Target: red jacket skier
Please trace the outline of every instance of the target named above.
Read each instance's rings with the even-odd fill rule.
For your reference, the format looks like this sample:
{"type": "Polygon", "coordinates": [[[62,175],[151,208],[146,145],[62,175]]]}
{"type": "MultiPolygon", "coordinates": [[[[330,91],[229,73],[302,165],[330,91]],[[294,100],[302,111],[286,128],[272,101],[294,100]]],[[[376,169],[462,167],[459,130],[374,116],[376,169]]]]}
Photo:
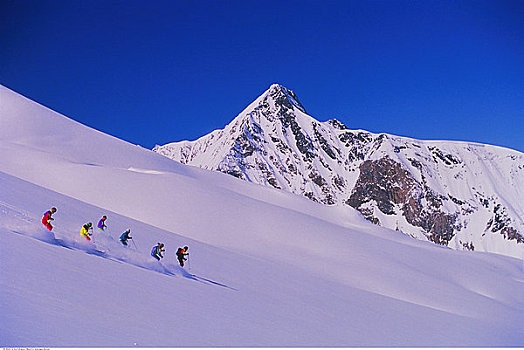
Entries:
{"type": "Polygon", "coordinates": [[[53,228],[53,227],[50,223],[50,221],[54,220],[52,217],[52,216],[57,210],[54,206],[53,208],[45,213],[42,219],[42,223],[50,232],[53,228]]]}

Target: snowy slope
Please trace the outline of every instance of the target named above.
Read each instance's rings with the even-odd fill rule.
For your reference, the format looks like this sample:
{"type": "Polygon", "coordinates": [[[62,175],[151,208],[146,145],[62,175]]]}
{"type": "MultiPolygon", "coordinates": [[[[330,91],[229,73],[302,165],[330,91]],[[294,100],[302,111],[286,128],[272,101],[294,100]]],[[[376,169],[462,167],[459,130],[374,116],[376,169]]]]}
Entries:
{"type": "Polygon", "coordinates": [[[0,279],[0,346],[269,346],[523,346],[524,340],[521,330],[524,313],[522,260],[498,255],[457,251],[412,239],[400,233],[368,223],[357,211],[340,206],[325,206],[293,194],[239,180],[231,176],[181,165],[154,153],[92,130],[26,99],[5,88],[0,89],[0,279]],[[107,214],[108,234],[95,232],[95,244],[85,243],[78,233],[82,224],[107,214]],[[178,268],[174,254],[177,246],[190,245],[191,270],[178,268]],[[52,206],[58,207],[53,236],[40,225],[41,214],[52,206]],[[166,258],[160,265],[149,256],[150,249],[158,240],[166,243],[166,258]],[[138,247],[122,248],[116,239],[128,227],[138,247]]]}
{"type": "Polygon", "coordinates": [[[327,205],[337,205],[355,208],[371,222],[403,232],[413,237],[458,249],[484,251],[520,257],[524,251],[524,153],[493,146],[463,142],[439,141],[424,141],[384,134],[375,134],[361,130],[350,130],[338,120],[320,122],[309,116],[295,94],[281,85],[274,84],[222,130],[217,130],[195,141],[183,141],[155,147],[153,151],[185,164],[222,172],[255,183],[297,194],[327,205]]]}

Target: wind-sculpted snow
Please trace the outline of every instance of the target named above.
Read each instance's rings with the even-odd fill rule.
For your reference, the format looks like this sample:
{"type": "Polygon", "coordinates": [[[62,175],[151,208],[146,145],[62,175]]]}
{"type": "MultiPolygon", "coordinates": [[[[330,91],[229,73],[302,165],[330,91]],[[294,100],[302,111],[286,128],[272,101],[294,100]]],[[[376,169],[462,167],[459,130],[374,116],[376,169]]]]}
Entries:
{"type": "Polygon", "coordinates": [[[485,251],[520,257],[524,252],[524,155],[516,151],[493,146],[462,142],[424,141],[384,134],[375,134],[361,130],[351,130],[335,119],[322,123],[309,116],[295,94],[284,87],[275,84],[242,112],[227,126],[195,141],[177,142],[155,147],[154,151],[179,162],[225,173],[247,181],[294,193],[326,205],[350,206],[363,214],[370,222],[403,232],[413,237],[458,249],[485,251]]]}

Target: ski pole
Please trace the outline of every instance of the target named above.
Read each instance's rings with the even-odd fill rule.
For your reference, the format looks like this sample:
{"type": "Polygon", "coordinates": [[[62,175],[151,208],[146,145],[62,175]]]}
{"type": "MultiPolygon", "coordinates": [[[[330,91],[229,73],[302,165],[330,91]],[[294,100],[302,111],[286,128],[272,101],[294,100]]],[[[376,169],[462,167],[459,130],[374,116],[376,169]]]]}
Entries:
{"type": "Polygon", "coordinates": [[[139,250],[137,248],[137,246],[133,239],[131,239],[135,247],[135,250],[139,250]]]}
{"type": "Polygon", "coordinates": [[[188,269],[191,270],[191,265],[189,257],[189,254],[187,254],[188,260],[187,258],[188,264],[188,269]]]}

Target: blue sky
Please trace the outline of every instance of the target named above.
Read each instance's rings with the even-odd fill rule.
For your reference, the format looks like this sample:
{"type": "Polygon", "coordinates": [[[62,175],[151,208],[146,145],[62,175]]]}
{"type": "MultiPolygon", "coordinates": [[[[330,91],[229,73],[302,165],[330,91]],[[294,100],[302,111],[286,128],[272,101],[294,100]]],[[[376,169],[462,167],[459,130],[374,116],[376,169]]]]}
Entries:
{"type": "Polygon", "coordinates": [[[0,83],[69,117],[102,131],[148,148],[174,141],[197,138],[224,126],[273,83],[279,83],[295,91],[308,113],[320,121],[336,118],[353,128],[425,139],[465,140],[498,145],[524,151],[524,2],[520,1],[247,1],[112,1],[108,0],[52,1],[0,0],[0,83]]]}

